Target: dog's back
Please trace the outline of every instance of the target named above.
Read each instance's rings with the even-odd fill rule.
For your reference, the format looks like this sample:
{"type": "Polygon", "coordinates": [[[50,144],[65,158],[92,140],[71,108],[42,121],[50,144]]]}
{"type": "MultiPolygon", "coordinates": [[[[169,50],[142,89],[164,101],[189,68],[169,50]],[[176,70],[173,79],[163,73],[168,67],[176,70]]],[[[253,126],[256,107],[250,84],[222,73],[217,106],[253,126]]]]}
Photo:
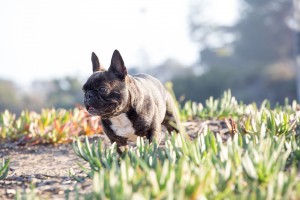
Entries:
{"type": "MultiPolygon", "coordinates": [[[[166,89],[159,80],[152,76],[147,74],[136,74],[131,76],[135,83],[137,87],[141,89],[140,92],[140,97],[143,98],[146,96],[148,96],[154,101],[156,106],[157,106],[157,110],[160,117],[160,123],[161,123],[167,128],[169,132],[174,131],[178,132],[179,131],[180,123],[180,118],[177,109],[176,105],[172,96],[166,89]]],[[[147,102],[143,103],[147,104],[147,102]]],[[[142,114],[146,114],[148,113],[144,113],[142,114]]]]}

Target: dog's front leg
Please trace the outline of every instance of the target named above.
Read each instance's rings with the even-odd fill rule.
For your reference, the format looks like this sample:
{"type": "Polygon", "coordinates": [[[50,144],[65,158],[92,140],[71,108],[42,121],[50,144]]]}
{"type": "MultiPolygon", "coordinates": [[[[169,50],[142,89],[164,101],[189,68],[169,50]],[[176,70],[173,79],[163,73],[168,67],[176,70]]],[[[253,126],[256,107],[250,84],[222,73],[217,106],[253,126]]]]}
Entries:
{"type": "Polygon", "coordinates": [[[158,120],[154,120],[152,125],[150,129],[147,134],[147,138],[149,141],[149,143],[153,142],[153,140],[156,140],[158,145],[159,143],[160,145],[161,138],[162,140],[161,135],[162,135],[161,132],[161,122],[160,124],[158,120]]]}
{"type": "Polygon", "coordinates": [[[128,145],[127,144],[127,139],[123,137],[116,135],[112,129],[110,127],[110,122],[107,120],[101,120],[101,122],[104,132],[111,142],[112,143],[116,142],[117,146],[117,151],[120,156],[122,153],[122,152],[120,148],[120,147],[128,145]]]}

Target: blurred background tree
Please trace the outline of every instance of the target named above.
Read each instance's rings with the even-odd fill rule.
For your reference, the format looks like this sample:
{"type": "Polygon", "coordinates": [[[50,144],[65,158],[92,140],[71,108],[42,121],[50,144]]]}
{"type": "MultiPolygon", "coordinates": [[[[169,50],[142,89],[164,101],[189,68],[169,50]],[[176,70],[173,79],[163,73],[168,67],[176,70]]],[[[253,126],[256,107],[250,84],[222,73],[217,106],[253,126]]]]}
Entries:
{"type": "Polygon", "coordinates": [[[260,102],[267,97],[273,103],[278,102],[282,103],[285,97],[292,99],[296,99],[296,89],[295,44],[295,31],[291,29],[290,25],[293,21],[293,2],[289,0],[241,0],[241,18],[232,26],[219,26],[208,22],[202,19],[199,10],[203,9],[203,4],[194,5],[191,9],[191,34],[194,40],[201,45],[199,65],[205,68],[206,72],[199,76],[189,77],[185,79],[179,78],[173,80],[176,94],[184,94],[187,99],[199,100],[203,100],[210,96],[219,96],[224,89],[231,88],[233,92],[238,98],[247,102],[253,101],[260,102]],[[197,92],[192,92],[186,88],[198,88],[197,92]]]}
{"type": "Polygon", "coordinates": [[[82,81],[77,77],[71,77],[67,76],[62,78],[45,81],[46,80],[40,81],[35,81],[32,86],[33,91],[41,97],[45,103],[44,106],[49,107],[61,108],[65,108],[69,109],[74,107],[77,104],[82,104],[83,100],[82,85],[82,81]],[[41,92],[37,91],[42,91],[42,94],[41,92]]]}
{"type": "Polygon", "coordinates": [[[74,77],[65,77],[67,78],[60,79],[56,79],[50,82],[53,87],[52,90],[47,94],[47,98],[49,101],[49,105],[52,105],[56,107],[71,108],[73,108],[75,105],[83,102],[83,93],[81,89],[82,87],[82,83],[78,78],[74,77]]]}
{"type": "Polygon", "coordinates": [[[17,112],[21,109],[22,105],[22,103],[20,97],[23,92],[11,81],[2,79],[0,79],[0,110],[2,111],[6,109],[7,109],[13,112],[17,112]]]}
{"type": "Polygon", "coordinates": [[[51,80],[40,80],[34,81],[29,89],[25,90],[21,87],[17,86],[14,82],[6,80],[0,80],[0,111],[8,110],[15,113],[20,113],[24,109],[39,111],[43,108],[64,108],[69,109],[74,108],[78,104],[83,104],[82,81],[77,77],[64,77],[60,78],[51,80]]]}

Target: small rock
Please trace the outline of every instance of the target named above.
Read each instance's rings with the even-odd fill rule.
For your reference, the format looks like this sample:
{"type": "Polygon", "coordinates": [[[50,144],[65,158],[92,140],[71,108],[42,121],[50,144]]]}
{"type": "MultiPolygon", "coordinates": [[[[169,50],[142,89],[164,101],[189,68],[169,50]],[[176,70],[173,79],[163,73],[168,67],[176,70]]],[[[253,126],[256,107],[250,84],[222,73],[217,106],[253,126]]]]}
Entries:
{"type": "Polygon", "coordinates": [[[11,181],[6,181],[5,180],[4,185],[11,185],[12,184],[11,181]]]}
{"type": "Polygon", "coordinates": [[[70,184],[73,182],[70,180],[66,180],[68,181],[62,181],[61,184],[65,185],[70,184]]]}
{"type": "Polygon", "coordinates": [[[7,189],[6,192],[9,196],[11,194],[15,195],[16,194],[16,190],[12,189],[7,189]]]}

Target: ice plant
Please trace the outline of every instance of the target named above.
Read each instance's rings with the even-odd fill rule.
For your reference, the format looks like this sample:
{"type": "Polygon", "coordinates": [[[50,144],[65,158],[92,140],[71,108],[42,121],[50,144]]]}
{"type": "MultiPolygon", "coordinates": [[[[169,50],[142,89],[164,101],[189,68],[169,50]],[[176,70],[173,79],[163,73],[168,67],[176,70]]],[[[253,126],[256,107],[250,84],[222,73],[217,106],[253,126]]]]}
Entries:
{"type": "Polygon", "coordinates": [[[43,109],[40,113],[25,111],[22,112],[18,118],[16,115],[6,111],[0,114],[0,141],[17,141],[26,144],[53,143],[53,144],[70,142],[74,138],[81,135],[90,135],[102,132],[102,128],[99,122],[99,117],[93,117],[89,116],[87,112],[81,107],[77,107],[72,110],[58,109],[43,109]]]}

